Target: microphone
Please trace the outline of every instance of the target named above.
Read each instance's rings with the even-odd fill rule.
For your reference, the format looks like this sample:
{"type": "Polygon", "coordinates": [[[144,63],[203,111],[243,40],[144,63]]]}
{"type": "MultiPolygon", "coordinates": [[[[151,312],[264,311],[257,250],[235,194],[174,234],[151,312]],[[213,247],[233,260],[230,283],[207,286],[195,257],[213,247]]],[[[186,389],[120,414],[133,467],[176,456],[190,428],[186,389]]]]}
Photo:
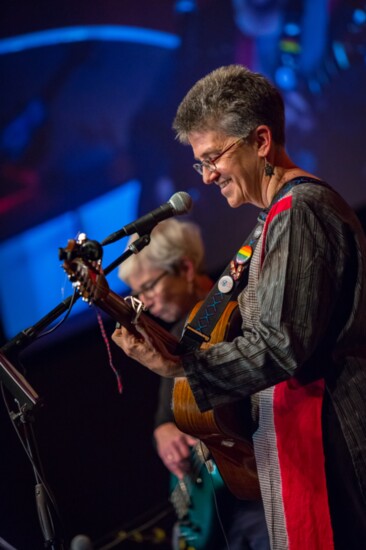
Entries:
{"type": "Polygon", "coordinates": [[[74,537],[71,542],[70,550],[92,550],[95,548],[94,547],[89,537],[85,535],[81,534],[74,537]]]}
{"type": "Polygon", "coordinates": [[[101,244],[104,245],[110,244],[126,236],[136,233],[140,236],[150,233],[153,228],[160,222],[175,215],[181,215],[189,212],[192,206],[192,199],[188,193],[181,191],[172,195],[168,202],[164,204],[133,222],[128,224],[121,229],[113,233],[104,239],[101,244]]]}

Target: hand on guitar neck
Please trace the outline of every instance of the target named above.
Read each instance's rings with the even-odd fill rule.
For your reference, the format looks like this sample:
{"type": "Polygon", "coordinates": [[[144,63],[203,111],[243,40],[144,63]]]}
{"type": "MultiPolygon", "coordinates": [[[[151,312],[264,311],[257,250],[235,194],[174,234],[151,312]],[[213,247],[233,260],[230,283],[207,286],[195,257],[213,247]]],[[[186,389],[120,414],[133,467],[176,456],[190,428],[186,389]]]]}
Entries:
{"type": "Polygon", "coordinates": [[[139,313],[137,322],[134,309],[129,302],[110,290],[102,269],[100,260],[89,260],[77,255],[81,246],[74,240],[69,240],[68,245],[65,250],[63,267],[71,280],[84,300],[91,304],[95,304],[120,323],[121,327],[116,329],[112,336],[112,340],[130,357],[161,376],[172,378],[185,375],[178,356],[174,354],[178,346],[178,340],[171,335],[149,317],[139,313]]]}

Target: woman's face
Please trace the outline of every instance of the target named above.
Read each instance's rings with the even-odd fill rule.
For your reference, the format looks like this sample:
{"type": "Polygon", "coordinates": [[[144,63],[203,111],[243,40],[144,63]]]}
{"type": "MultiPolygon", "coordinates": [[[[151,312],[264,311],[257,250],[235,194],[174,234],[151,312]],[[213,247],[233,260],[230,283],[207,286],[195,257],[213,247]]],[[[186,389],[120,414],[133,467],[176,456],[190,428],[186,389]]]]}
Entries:
{"type": "Polygon", "coordinates": [[[151,265],[145,263],[143,267],[138,271],[129,276],[128,281],[133,293],[138,295],[138,297],[149,310],[152,315],[168,323],[173,323],[187,315],[193,306],[192,299],[192,292],[191,271],[183,267],[178,272],[173,274],[151,265]]]}
{"type": "Polygon", "coordinates": [[[259,153],[257,144],[254,139],[249,143],[244,140],[237,142],[239,138],[212,131],[202,131],[189,134],[189,139],[195,159],[199,161],[209,161],[219,156],[218,160],[214,162],[215,167],[214,171],[204,168],[202,176],[204,184],[216,184],[230,206],[234,208],[249,203],[263,207],[262,190],[263,160],[259,153]]]}

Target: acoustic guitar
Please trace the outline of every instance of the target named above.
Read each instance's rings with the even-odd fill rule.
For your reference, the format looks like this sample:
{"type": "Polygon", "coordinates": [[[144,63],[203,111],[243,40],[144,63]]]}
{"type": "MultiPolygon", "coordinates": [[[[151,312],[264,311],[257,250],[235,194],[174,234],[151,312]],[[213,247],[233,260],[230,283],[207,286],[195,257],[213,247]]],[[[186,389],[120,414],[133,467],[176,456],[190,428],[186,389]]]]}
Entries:
{"type": "MultiPolygon", "coordinates": [[[[216,407],[211,411],[200,413],[186,378],[178,378],[175,382],[173,397],[173,410],[177,425],[183,431],[196,437],[208,447],[224,481],[230,491],[240,499],[260,499],[260,492],[250,432],[248,428],[251,424],[250,400],[243,400],[227,405],[216,407]]],[[[69,278],[83,299],[90,304],[94,304],[130,331],[138,335],[136,324],[143,326],[146,332],[152,335],[172,354],[178,353],[179,341],[149,316],[140,311],[136,312],[136,304],[132,301],[123,298],[110,289],[103,272],[100,260],[92,261],[78,255],[80,245],[74,240],[69,240],[63,255],[64,260],[63,267],[69,278]]],[[[237,329],[240,317],[236,302],[230,302],[213,331],[209,345],[232,338],[237,329]]],[[[190,315],[191,319],[201,304],[197,304],[190,315]]]]}
{"type": "MultiPolygon", "coordinates": [[[[209,449],[227,486],[234,495],[241,499],[255,500],[261,498],[250,430],[252,424],[250,400],[246,398],[202,413],[198,407],[186,378],[177,378],[174,385],[173,396],[173,410],[176,423],[181,430],[201,440],[209,449]]],[[[237,302],[229,302],[211,334],[210,342],[201,344],[201,350],[222,341],[229,341],[239,334],[241,323],[241,317],[238,309],[237,302]]],[[[201,301],[193,309],[189,317],[189,323],[201,306],[201,301]]]]}

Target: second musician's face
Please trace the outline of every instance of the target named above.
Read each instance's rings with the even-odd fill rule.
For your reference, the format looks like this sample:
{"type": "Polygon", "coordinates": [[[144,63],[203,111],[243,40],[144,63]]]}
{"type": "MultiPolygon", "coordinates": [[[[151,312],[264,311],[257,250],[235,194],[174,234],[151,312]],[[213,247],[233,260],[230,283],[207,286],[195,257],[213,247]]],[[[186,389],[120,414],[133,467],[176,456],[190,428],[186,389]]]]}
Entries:
{"type": "Polygon", "coordinates": [[[189,299],[189,290],[190,286],[185,269],[181,270],[176,274],[168,273],[161,269],[146,265],[137,273],[129,276],[129,284],[133,292],[138,293],[138,297],[149,310],[152,315],[168,323],[173,323],[189,313],[192,306],[189,299]],[[149,289],[150,285],[157,279],[160,279],[150,290],[144,291],[145,288],[149,289]]]}

